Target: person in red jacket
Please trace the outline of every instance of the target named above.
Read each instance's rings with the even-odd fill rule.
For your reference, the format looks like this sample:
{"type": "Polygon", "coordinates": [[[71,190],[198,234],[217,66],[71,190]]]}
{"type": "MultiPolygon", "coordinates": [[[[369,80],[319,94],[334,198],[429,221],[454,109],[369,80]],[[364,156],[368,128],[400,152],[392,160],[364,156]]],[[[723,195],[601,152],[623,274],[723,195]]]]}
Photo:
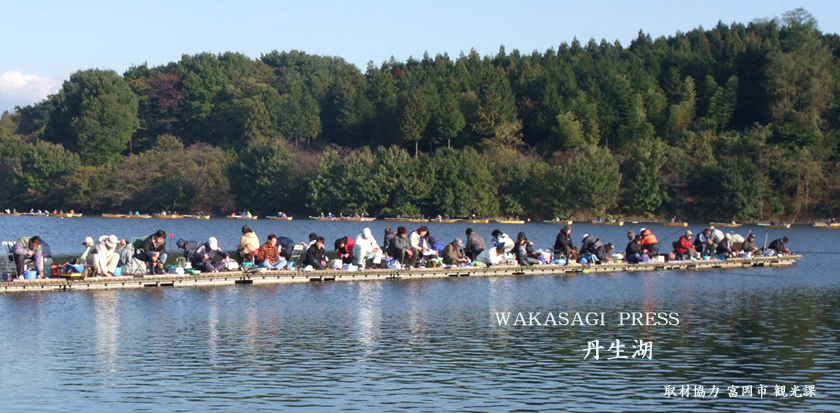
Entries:
{"type": "Polygon", "coordinates": [[[688,260],[697,256],[696,250],[691,240],[693,233],[691,230],[687,230],[685,235],[681,236],[678,240],[674,242],[674,251],[675,259],[680,260],[688,260]]]}
{"type": "Polygon", "coordinates": [[[336,250],[338,254],[338,258],[341,259],[343,264],[348,264],[352,262],[354,257],[353,255],[353,251],[355,247],[355,240],[350,237],[343,237],[336,240],[334,245],[336,250]]]}

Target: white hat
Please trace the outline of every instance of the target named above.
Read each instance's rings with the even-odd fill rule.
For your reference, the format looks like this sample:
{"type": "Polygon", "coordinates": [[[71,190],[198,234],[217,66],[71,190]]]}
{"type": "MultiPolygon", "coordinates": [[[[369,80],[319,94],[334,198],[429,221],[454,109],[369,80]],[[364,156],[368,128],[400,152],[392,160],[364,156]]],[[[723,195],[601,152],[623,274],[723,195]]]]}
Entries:
{"type": "Polygon", "coordinates": [[[645,228],[641,228],[640,231],[640,233],[645,231],[647,229],[645,228]]]}
{"type": "Polygon", "coordinates": [[[94,242],[93,238],[89,236],[87,237],[86,237],[83,243],[83,245],[92,245],[94,242]]]}
{"type": "Polygon", "coordinates": [[[208,240],[209,247],[214,250],[218,249],[218,245],[217,240],[215,237],[210,237],[208,240]]]}
{"type": "Polygon", "coordinates": [[[112,234],[104,241],[105,245],[109,248],[114,248],[119,241],[117,237],[117,236],[112,234]]]}
{"type": "Polygon", "coordinates": [[[589,235],[590,234],[584,234],[582,238],[583,239],[587,238],[589,235]]]}
{"type": "Polygon", "coordinates": [[[725,239],[730,240],[732,239],[732,237],[731,233],[726,233],[725,235],[725,239]]]}
{"type": "Polygon", "coordinates": [[[362,233],[364,239],[369,239],[373,237],[372,233],[370,229],[371,228],[364,228],[362,233]]]}

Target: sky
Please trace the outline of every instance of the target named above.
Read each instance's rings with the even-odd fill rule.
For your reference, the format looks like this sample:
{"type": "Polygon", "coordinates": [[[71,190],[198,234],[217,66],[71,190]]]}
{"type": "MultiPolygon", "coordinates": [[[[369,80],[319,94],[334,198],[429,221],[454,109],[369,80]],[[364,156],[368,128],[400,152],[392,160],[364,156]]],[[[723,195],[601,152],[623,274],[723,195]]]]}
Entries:
{"type": "Polygon", "coordinates": [[[134,65],[157,66],[180,60],[182,54],[240,52],[254,59],[272,51],[300,50],[309,54],[341,57],[364,71],[370,60],[377,66],[393,57],[398,61],[445,53],[454,59],[474,48],[481,56],[497,54],[502,45],[509,52],[516,49],[523,53],[542,52],[577,38],[584,42],[591,38],[628,45],[642,30],[654,37],[690,31],[698,27],[711,28],[718,23],[746,23],[761,18],[775,18],[794,8],[804,8],[814,16],[823,32],[840,33],[840,2],[833,0],[707,0],[703,1],[553,0],[452,0],[394,1],[370,0],[338,1],[166,0],[5,1],[1,9],[0,42],[0,112],[39,102],[57,91],[74,71],[96,68],[114,70],[121,74],[134,65]]]}

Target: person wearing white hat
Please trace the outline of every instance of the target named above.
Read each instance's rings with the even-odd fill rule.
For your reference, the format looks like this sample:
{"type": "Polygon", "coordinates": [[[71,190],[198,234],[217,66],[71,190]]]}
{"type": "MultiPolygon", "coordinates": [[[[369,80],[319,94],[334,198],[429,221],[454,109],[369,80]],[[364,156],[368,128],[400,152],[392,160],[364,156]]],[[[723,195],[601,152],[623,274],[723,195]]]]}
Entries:
{"type": "Polygon", "coordinates": [[[353,264],[358,266],[360,269],[364,269],[366,261],[368,258],[372,259],[373,266],[380,267],[383,255],[382,251],[369,228],[364,228],[362,232],[356,237],[353,252],[354,261],[353,264]]]}
{"type": "Polygon", "coordinates": [[[116,235],[109,235],[104,235],[100,237],[95,248],[89,255],[87,260],[89,265],[93,266],[94,276],[104,277],[113,276],[121,255],[116,253],[117,246],[122,244],[116,235]]]}
{"type": "Polygon", "coordinates": [[[210,237],[206,243],[200,245],[193,256],[192,266],[202,272],[218,272],[225,269],[230,259],[229,254],[224,250],[219,247],[216,237],[210,237]],[[216,260],[217,256],[221,256],[224,260],[220,261],[216,260]]]}
{"type": "Polygon", "coordinates": [[[74,261],[70,262],[81,265],[88,263],[87,262],[88,257],[94,247],[94,241],[92,237],[88,236],[83,241],[82,245],[86,247],[85,251],[74,261]]]}

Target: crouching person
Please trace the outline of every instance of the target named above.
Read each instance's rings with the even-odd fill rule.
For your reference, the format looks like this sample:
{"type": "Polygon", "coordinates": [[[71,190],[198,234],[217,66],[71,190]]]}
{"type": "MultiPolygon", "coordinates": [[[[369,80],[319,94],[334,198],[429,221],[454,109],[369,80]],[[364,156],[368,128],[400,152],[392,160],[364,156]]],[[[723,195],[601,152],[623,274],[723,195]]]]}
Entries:
{"type": "Polygon", "coordinates": [[[87,256],[87,263],[93,267],[94,276],[103,277],[113,276],[120,259],[120,254],[116,253],[116,250],[125,246],[126,240],[119,240],[116,235],[107,236],[103,234],[99,239],[95,249],[87,256]]]}
{"type": "Polygon", "coordinates": [[[277,246],[277,237],[273,234],[268,235],[266,243],[260,246],[256,252],[255,257],[259,267],[262,267],[277,270],[281,270],[285,268],[287,261],[281,257],[280,252],[277,246]]]}
{"type": "Polygon", "coordinates": [[[312,266],[313,269],[320,270],[325,269],[327,262],[326,252],[324,248],[325,238],[322,236],[318,236],[313,244],[311,244],[307,250],[304,262],[304,266],[312,266]]]}
{"type": "Polygon", "coordinates": [[[354,263],[360,269],[364,269],[366,261],[368,258],[372,259],[373,267],[380,267],[383,257],[383,253],[369,228],[364,228],[361,234],[359,234],[355,240],[355,243],[353,251],[354,263]]]}
{"type": "Polygon", "coordinates": [[[136,250],[135,254],[135,258],[147,262],[150,272],[154,274],[165,274],[164,267],[167,258],[166,249],[166,234],[163,230],[159,230],[147,237],[140,249],[136,250]]]}
{"type": "Polygon", "coordinates": [[[36,266],[37,278],[44,278],[44,255],[41,247],[42,241],[39,236],[27,236],[21,238],[16,241],[13,247],[12,252],[16,268],[17,277],[23,277],[25,269],[26,260],[32,260],[36,266]]]}
{"type": "Polygon", "coordinates": [[[200,245],[193,256],[192,266],[202,272],[218,272],[225,269],[230,259],[229,254],[218,246],[217,238],[211,236],[206,243],[200,245]],[[222,257],[223,261],[216,261],[216,257],[222,257]]]}

